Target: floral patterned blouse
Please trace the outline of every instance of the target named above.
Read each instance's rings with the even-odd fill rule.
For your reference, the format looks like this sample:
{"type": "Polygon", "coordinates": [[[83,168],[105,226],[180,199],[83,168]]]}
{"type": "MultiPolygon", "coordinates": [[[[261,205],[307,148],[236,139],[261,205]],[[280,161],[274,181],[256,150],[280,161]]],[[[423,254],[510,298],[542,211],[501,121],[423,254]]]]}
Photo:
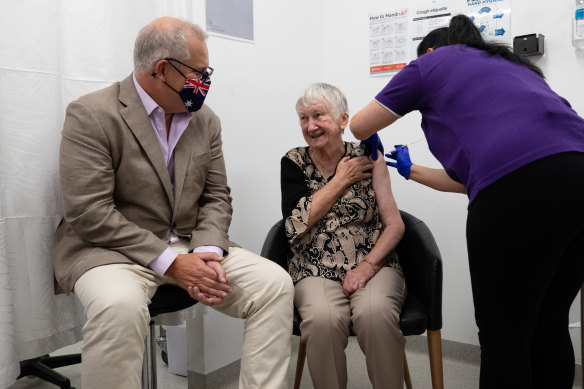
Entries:
{"type": "MultiPolygon", "coordinates": [[[[291,150],[281,159],[282,212],[285,219],[286,236],[291,250],[288,260],[289,273],[295,283],[306,277],[313,276],[326,278],[342,283],[347,272],[356,267],[369,253],[382,233],[382,223],[378,211],[371,179],[365,179],[357,182],[348,187],[325,216],[309,231],[303,237],[298,237],[306,231],[313,194],[324,187],[333,176],[326,178],[321,175],[308,153],[308,147],[299,147],[291,150]]],[[[345,143],[345,156],[356,157],[364,155],[365,149],[357,143],[345,143]]],[[[401,273],[401,268],[396,254],[393,250],[388,256],[385,266],[392,267],[401,273]]]]}

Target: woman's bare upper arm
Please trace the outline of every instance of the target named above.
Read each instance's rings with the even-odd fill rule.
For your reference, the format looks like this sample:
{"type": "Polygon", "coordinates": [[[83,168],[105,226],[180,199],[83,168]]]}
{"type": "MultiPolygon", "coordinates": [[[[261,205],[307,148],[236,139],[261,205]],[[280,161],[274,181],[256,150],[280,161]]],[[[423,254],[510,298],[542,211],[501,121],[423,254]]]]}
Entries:
{"type": "Polygon", "coordinates": [[[373,161],[372,184],[375,193],[378,210],[384,228],[392,224],[403,228],[403,223],[394,197],[392,192],[389,172],[382,154],[378,150],[378,157],[377,161],[373,161]]]}

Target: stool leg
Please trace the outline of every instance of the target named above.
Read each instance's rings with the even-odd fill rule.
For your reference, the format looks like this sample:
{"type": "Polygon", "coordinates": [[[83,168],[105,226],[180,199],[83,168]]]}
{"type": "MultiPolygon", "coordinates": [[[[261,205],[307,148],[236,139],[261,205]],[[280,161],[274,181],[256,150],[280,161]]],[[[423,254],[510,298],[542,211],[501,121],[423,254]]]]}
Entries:
{"type": "Polygon", "coordinates": [[[404,351],[403,355],[404,369],[404,378],[405,384],[407,389],[411,389],[413,388],[412,384],[406,355],[405,350],[404,351]]]}
{"type": "Polygon", "coordinates": [[[80,363],[81,359],[80,353],[75,355],[69,355],[63,356],[62,360],[55,361],[50,357],[46,356],[27,360],[20,362],[20,374],[17,379],[26,376],[32,375],[57,386],[62,389],[74,389],[71,385],[70,380],[53,369],[55,367],[60,367],[75,363],[80,363]],[[65,363],[69,361],[70,359],[72,363],[65,363]]]}
{"type": "Polygon", "coordinates": [[[144,389],[151,389],[149,379],[149,346],[148,347],[149,343],[148,336],[146,340],[145,339],[145,344],[143,357],[142,376],[142,383],[141,388],[144,389]]]}
{"type": "Polygon", "coordinates": [[[149,336],[150,344],[150,358],[151,364],[150,362],[151,374],[151,389],[157,389],[157,364],[156,349],[157,351],[156,342],[155,325],[151,324],[149,327],[150,332],[149,336]]]}
{"type": "Polygon", "coordinates": [[[142,389],[157,389],[157,377],[156,354],[156,346],[155,327],[153,322],[149,326],[147,337],[145,341],[144,355],[143,359],[142,378],[142,389]]]}

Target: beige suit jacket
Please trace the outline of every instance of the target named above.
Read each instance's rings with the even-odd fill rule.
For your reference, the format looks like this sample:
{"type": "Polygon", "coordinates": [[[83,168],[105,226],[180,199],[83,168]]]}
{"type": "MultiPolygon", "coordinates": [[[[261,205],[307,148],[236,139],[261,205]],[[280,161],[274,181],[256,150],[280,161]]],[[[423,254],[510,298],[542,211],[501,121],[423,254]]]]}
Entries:
{"type": "Polygon", "coordinates": [[[227,252],[230,244],[227,235],[232,213],[230,190],[227,184],[222,148],[220,120],[206,105],[196,112],[174,150],[175,173],[173,194],[170,177],[153,128],[130,76],[124,80],[104,89],[80,98],[68,106],[62,134],[60,153],[60,171],[64,205],[64,217],[55,234],[52,252],[52,260],[59,291],[71,292],[77,279],[86,271],[96,266],[115,263],[135,263],[146,266],[166,249],[172,234],[190,240],[190,249],[202,245],[216,245],[227,252]]]}

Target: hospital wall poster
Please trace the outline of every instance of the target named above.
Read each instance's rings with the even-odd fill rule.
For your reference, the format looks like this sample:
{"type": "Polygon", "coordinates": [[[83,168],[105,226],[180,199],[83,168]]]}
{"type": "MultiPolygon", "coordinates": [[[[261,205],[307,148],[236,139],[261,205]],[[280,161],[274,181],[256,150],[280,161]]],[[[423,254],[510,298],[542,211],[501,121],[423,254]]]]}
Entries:
{"type": "Polygon", "coordinates": [[[369,14],[369,71],[371,76],[385,75],[392,74],[406,66],[409,57],[408,52],[408,9],[398,9],[400,10],[385,11],[369,14]]]}
{"type": "Polygon", "coordinates": [[[206,31],[213,35],[217,35],[244,41],[254,42],[253,13],[253,0],[206,0],[206,31]]]}
{"type": "Polygon", "coordinates": [[[511,25],[510,21],[511,11],[511,0],[467,0],[465,10],[462,12],[472,19],[479,30],[482,34],[484,39],[488,41],[494,41],[499,43],[512,44],[511,25]]]}
{"type": "Polygon", "coordinates": [[[411,9],[411,37],[411,54],[410,59],[414,60],[417,56],[417,48],[422,39],[430,32],[438,28],[447,27],[452,17],[457,14],[454,9],[454,4],[450,1],[445,1],[439,2],[435,1],[430,4],[413,9],[411,9]]]}

